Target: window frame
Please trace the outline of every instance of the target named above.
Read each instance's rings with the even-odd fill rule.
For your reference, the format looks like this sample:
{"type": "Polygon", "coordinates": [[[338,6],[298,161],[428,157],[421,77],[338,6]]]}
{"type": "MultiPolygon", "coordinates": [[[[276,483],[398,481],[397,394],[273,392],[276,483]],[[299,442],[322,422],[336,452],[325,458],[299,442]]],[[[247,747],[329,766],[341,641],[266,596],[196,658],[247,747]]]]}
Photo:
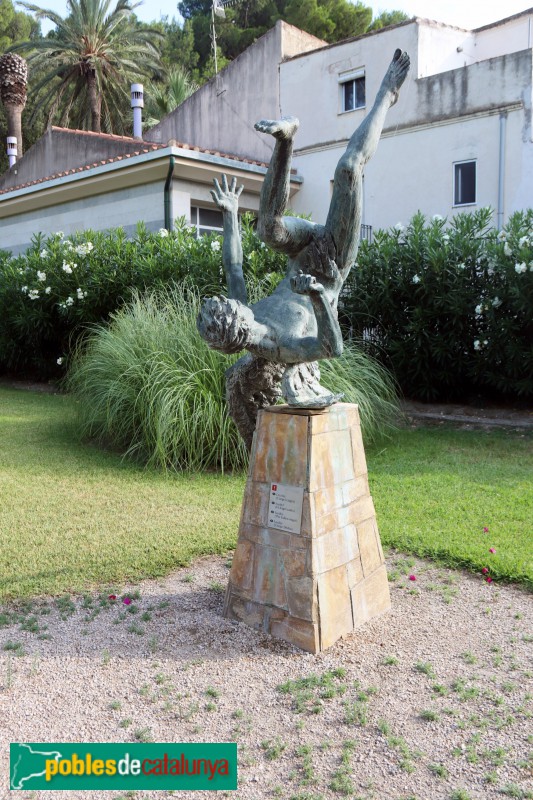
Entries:
{"type": "Polygon", "coordinates": [[[477,172],[477,158],[472,158],[454,162],[453,163],[453,179],[452,202],[452,207],[457,208],[476,205],[478,201],[477,172]],[[468,164],[474,164],[474,200],[470,200],[463,202],[456,202],[457,188],[457,175],[458,167],[468,164]]]}
{"type": "MultiPolygon", "coordinates": [[[[366,108],[366,71],[364,67],[361,67],[338,75],[339,95],[339,114],[346,114],[366,108]],[[345,108],[345,86],[361,78],[364,80],[365,96],[364,103],[361,105],[357,105],[352,108],[345,108]]],[[[354,91],[354,97],[357,95],[354,91]]]]}
{"type": "Polygon", "coordinates": [[[222,235],[223,231],[223,221],[222,212],[215,208],[210,208],[206,206],[191,205],[190,210],[190,227],[195,230],[196,239],[204,235],[222,235]],[[220,227],[212,225],[202,225],[200,222],[200,211],[209,211],[217,213],[220,213],[221,223],[220,227]]]}

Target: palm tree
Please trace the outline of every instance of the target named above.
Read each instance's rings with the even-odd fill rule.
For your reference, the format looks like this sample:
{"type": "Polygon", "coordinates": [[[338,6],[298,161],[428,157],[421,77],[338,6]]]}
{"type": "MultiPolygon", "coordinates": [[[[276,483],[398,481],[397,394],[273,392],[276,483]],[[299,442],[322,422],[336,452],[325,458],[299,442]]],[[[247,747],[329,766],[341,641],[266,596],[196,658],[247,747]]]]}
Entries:
{"type": "Polygon", "coordinates": [[[0,56],[0,98],[6,110],[8,136],[17,137],[17,154],[19,159],[23,154],[21,116],[26,103],[27,91],[27,77],[28,71],[26,61],[18,55],[11,53],[7,53],[0,56]]]}
{"type": "Polygon", "coordinates": [[[44,106],[48,111],[48,124],[56,117],[61,125],[72,122],[78,127],[100,132],[103,126],[108,131],[124,127],[119,115],[129,94],[130,83],[159,73],[161,67],[156,42],[163,37],[160,32],[138,24],[133,11],[140,3],[131,4],[128,0],[117,0],[115,8],[110,10],[112,0],[67,0],[68,16],[64,19],[55,12],[26,2],[20,4],[40,19],[47,18],[57,29],[46,38],[18,44],[9,49],[29,53],[28,62],[36,71],[42,71],[43,76],[36,86],[31,88],[31,94],[36,100],[32,117],[44,106]]]}
{"type": "Polygon", "coordinates": [[[179,64],[169,68],[162,78],[162,82],[152,82],[147,89],[146,125],[150,127],[155,125],[165,116],[175,109],[200,87],[193,81],[189,72],[179,64]]]}

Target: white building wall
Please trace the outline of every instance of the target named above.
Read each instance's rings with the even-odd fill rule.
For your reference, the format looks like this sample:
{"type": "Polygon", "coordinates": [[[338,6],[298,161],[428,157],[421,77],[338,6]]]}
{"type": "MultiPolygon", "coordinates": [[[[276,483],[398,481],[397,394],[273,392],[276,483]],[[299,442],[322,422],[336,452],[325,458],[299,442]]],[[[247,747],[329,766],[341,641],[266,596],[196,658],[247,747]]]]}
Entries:
{"type": "MultiPolygon", "coordinates": [[[[1,246],[16,255],[29,247],[33,235],[40,233],[47,235],[61,231],[67,236],[86,229],[101,230],[117,227],[123,227],[127,233],[133,233],[137,222],[143,221],[150,230],[157,230],[164,225],[164,211],[163,182],[157,182],[84,198],[13,216],[0,219],[0,234],[1,246]]],[[[175,188],[172,192],[172,217],[185,216],[190,221],[190,195],[175,188]]]]}
{"type": "MultiPolygon", "coordinates": [[[[499,172],[500,116],[496,113],[459,122],[451,122],[393,132],[382,138],[377,152],[365,169],[363,223],[378,228],[388,228],[399,222],[405,225],[419,209],[428,217],[437,214],[450,217],[457,213],[489,206],[494,210],[493,221],[497,223],[499,172]],[[473,205],[454,207],[453,184],[455,162],[477,160],[477,202],[473,205]]],[[[521,139],[523,111],[517,110],[508,114],[505,132],[506,140],[504,170],[504,220],[514,211],[533,206],[533,147],[513,144],[521,139]]],[[[306,176],[302,189],[294,199],[292,208],[299,213],[311,213],[314,221],[324,223],[328,212],[334,170],[344,148],[333,147],[295,157],[294,163],[300,173],[306,176]]]]}
{"type": "Polygon", "coordinates": [[[511,18],[506,21],[479,29],[475,33],[474,48],[477,60],[492,58],[531,48],[533,44],[533,14],[526,14],[515,18],[511,18]]]}
{"type": "MultiPolygon", "coordinates": [[[[360,123],[373,100],[396,48],[406,50],[411,54],[412,68],[401,95],[411,94],[410,86],[417,71],[416,23],[412,23],[347,42],[299,56],[281,64],[280,69],[282,114],[297,116],[301,122],[295,143],[296,149],[347,139],[360,123]],[[365,68],[367,108],[340,114],[341,93],[339,81],[342,75],[358,68],[365,68]]],[[[388,121],[391,125],[400,125],[406,122],[408,106],[404,103],[399,103],[391,109],[388,121]]]]}
{"type": "Polygon", "coordinates": [[[413,68],[403,88],[397,105],[390,109],[377,153],[368,164],[365,174],[363,222],[377,228],[388,227],[400,221],[406,224],[416,211],[447,216],[461,211],[491,205],[497,222],[500,139],[500,114],[506,114],[504,178],[504,221],[515,210],[533,206],[531,123],[532,107],[532,50],[522,51],[463,66],[464,56],[457,52],[456,42],[465,42],[465,32],[425,22],[416,22],[292,59],[280,66],[283,112],[300,118],[300,129],[297,135],[293,163],[305,182],[291,205],[299,213],[310,213],[315,221],[324,222],[327,216],[334,170],[350,135],[368,113],[393,51],[397,46],[410,52],[413,68]],[[367,88],[367,108],[339,114],[339,75],[358,68],[365,68],[367,88]],[[453,208],[453,163],[473,159],[477,160],[477,200],[474,206],[453,208]],[[457,67],[414,80],[417,71],[428,71],[432,56],[434,63],[443,66],[446,47],[457,67]],[[313,87],[312,91],[302,92],[303,85],[313,87]]]}

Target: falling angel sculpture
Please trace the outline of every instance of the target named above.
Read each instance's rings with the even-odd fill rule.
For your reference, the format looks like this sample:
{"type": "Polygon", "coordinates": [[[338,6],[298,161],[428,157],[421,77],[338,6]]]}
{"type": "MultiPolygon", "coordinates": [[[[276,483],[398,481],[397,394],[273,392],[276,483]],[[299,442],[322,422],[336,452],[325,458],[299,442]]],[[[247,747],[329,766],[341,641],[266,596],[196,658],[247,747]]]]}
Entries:
{"type": "Polygon", "coordinates": [[[249,306],[242,268],[242,249],[238,220],[238,200],[243,187],[237,187],[235,178],[229,186],[225,174],[220,184],[216,179],[212,196],[223,215],[223,261],[229,297],[213,297],[204,301],[198,319],[198,331],[211,348],[227,353],[249,351],[226,371],[226,391],[229,410],[246,445],[250,448],[258,410],[274,403],[281,395],[292,407],[325,408],[340,398],[320,385],[318,360],[340,356],[344,347],[337,316],[337,304],[341,289],[355,260],[359,242],[362,207],[362,179],[364,167],[376,150],[388,109],[397,101],[399,90],[407,75],[410,63],[408,54],[397,50],[382,82],[372,109],[352,136],[336,168],[331,203],[325,225],[284,215],[288,201],[293,138],[299,121],[291,116],[277,121],[263,120],[255,125],[256,129],[275,138],[275,146],[262,189],[257,231],[260,237],[270,248],[288,255],[286,276],[271,295],[249,306]]]}

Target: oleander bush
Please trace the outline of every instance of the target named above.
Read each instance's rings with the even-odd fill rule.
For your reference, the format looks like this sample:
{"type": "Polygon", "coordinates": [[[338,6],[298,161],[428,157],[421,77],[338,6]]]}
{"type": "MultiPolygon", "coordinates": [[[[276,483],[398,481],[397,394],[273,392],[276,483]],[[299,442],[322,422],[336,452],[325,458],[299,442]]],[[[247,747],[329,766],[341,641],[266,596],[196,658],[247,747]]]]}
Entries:
{"type": "MultiPolygon", "coordinates": [[[[197,291],[179,287],[168,290],[153,291],[142,296],[135,294],[128,304],[112,315],[110,324],[95,326],[73,357],[67,380],[67,387],[77,401],[81,436],[113,447],[145,464],[165,469],[241,469],[248,460],[243,444],[227,412],[224,372],[239,356],[227,356],[209,349],[197,332],[195,325],[201,299],[197,291]]],[[[340,359],[322,363],[324,384],[335,391],[344,392],[346,401],[359,403],[363,432],[367,441],[376,436],[392,421],[396,407],[395,387],[387,372],[351,344],[340,359]]],[[[251,291],[256,294],[265,288],[264,283],[258,288],[256,284],[251,291]]]]}
{"type": "MultiPolygon", "coordinates": [[[[66,239],[61,232],[48,237],[37,235],[26,253],[14,258],[0,250],[0,371],[46,379],[60,377],[64,372],[70,353],[89,325],[105,321],[137,292],[186,282],[195,284],[201,295],[225,291],[221,256],[222,238],[218,236],[196,238],[192,229],[179,219],[174,231],[150,232],[140,223],[134,238],[128,238],[122,229],[96,233],[89,230],[66,239]]],[[[255,234],[251,215],[244,215],[242,225],[245,274],[274,286],[282,276],[283,260],[281,256],[266,249],[255,234]]]]}
{"type": "Polygon", "coordinates": [[[515,213],[499,233],[491,226],[492,210],[482,209],[473,213],[461,213],[449,220],[436,216],[429,221],[419,212],[405,229],[401,224],[390,230],[376,232],[373,243],[362,243],[357,262],[343,296],[342,309],[344,323],[354,335],[362,337],[367,351],[391,368],[404,394],[412,399],[462,401],[475,397],[531,400],[533,393],[533,210],[515,213]]]}

